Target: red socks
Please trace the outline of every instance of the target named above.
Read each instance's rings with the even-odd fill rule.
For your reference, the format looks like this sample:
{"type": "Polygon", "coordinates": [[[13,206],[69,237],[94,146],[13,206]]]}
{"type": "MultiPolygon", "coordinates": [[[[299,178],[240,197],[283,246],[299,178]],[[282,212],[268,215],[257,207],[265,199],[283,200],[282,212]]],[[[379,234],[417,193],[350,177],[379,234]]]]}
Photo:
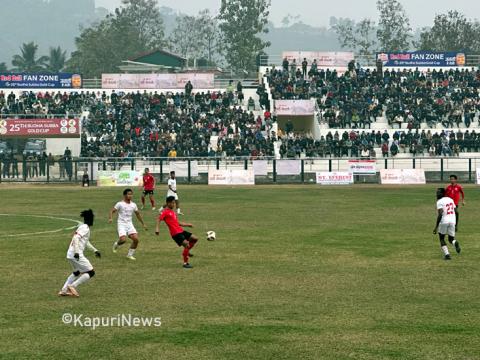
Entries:
{"type": "Polygon", "coordinates": [[[195,245],[197,241],[198,240],[189,240],[189,244],[188,249],[192,249],[195,245]]]}
{"type": "Polygon", "coordinates": [[[185,247],[182,254],[183,258],[183,260],[185,264],[188,263],[189,258],[188,254],[189,256],[189,247],[185,247]]]}

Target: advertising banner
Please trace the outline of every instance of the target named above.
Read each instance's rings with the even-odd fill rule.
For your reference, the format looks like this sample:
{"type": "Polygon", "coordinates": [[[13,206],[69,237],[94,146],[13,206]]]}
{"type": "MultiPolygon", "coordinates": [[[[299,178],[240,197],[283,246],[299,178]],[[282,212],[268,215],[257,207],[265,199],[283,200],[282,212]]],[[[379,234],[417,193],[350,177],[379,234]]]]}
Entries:
{"type": "Polygon", "coordinates": [[[329,52],[307,51],[286,51],[282,53],[282,59],[286,57],[291,64],[294,59],[299,67],[306,57],[309,67],[316,59],[318,67],[347,67],[350,61],[354,60],[354,52],[329,52]]]}
{"type": "Polygon", "coordinates": [[[253,167],[254,175],[257,176],[267,176],[268,174],[268,161],[266,160],[254,160],[253,163],[253,167]]]}
{"type": "Polygon", "coordinates": [[[208,184],[211,185],[255,185],[255,182],[253,169],[245,170],[222,170],[210,169],[208,175],[208,184]]]}
{"type": "Polygon", "coordinates": [[[102,88],[105,89],[118,89],[119,87],[119,74],[102,74],[102,88]]]}
{"type": "Polygon", "coordinates": [[[82,88],[82,78],[80,74],[64,73],[0,73],[0,88],[7,88],[11,89],[16,88],[22,89],[23,88],[82,88]]]}
{"type": "Polygon", "coordinates": [[[120,74],[119,77],[118,82],[119,88],[124,89],[139,89],[140,87],[140,80],[141,74],[120,74]]]}
{"type": "Polygon", "coordinates": [[[349,172],[353,173],[355,175],[375,175],[377,171],[376,168],[376,161],[374,160],[349,160],[349,172]]]}
{"type": "Polygon", "coordinates": [[[107,89],[183,89],[189,80],[190,81],[194,89],[210,89],[214,88],[214,74],[210,73],[182,73],[178,74],[102,74],[102,88],[107,89]]]}
{"type": "Polygon", "coordinates": [[[138,76],[138,84],[139,88],[146,89],[155,89],[157,86],[157,75],[155,74],[142,74],[138,76]]]}
{"type": "Polygon", "coordinates": [[[314,115],[315,109],[315,100],[275,100],[275,111],[278,116],[286,115],[295,116],[309,116],[314,115]]]}
{"type": "Polygon", "coordinates": [[[465,66],[466,62],[466,57],[465,53],[449,52],[414,51],[416,52],[388,53],[377,53],[377,60],[381,60],[385,67],[456,67],[465,66]]]}
{"type": "Polygon", "coordinates": [[[276,163],[276,169],[277,175],[299,175],[301,172],[301,161],[299,160],[277,160],[276,163]]]}
{"type": "Polygon", "coordinates": [[[190,81],[194,89],[209,89],[214,88],[214,74],[210,73],[186,73],[182,74],[178,73],[177,76],[177,88],[184,88],[188,81],[190,81]]]}
{"type": "Polygon", "coordinates": [[[177,83],[177,75],[175,74],[153,74],[156,75],[156,88],[161,89],[174,89],[178,88],[177,83]]]}
{"type": "MultiPolygon", "coordinates": [[[[188,177],[188,161],[171,161],[169,164],[169,171],[175,171],[176,178],[177,177],[188,177]]],[[[196,160],[190,162],[190,176],[192,177],[196,177],[199,175],[198,168],[198,163],[196,160]]]]}
{"type": "Polygon", "coordinates": [[[0,137],[78,137],[80,134],[80,126],[79,119],[0,119],[0,137]]]}
{"type": "Polygon", "coordinates": [[[407,185],[426,184],[425,173],[423,169],[380,169],[381,184],[390,185],[407,185]]]}
{"type": "Polygon", "coordinates": [[[139,171],[125,170],[120,170],[118,171],[98,171],[98,175],[97,186],[140,186],[142,180],[141,175],[139,171]]]}
{"type": "Polygon", "coordinates": [[[354,182],[353,173],[349,172],[316,172],[316,183],[323,185],[352,185],[354,182]]]}

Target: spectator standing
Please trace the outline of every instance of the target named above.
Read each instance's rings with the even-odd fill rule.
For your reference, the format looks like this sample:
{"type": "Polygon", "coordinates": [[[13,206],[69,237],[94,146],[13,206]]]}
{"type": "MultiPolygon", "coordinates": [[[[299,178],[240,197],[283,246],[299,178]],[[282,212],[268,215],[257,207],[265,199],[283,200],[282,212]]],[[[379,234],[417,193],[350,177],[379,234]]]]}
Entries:
{"type": "Polygon", "coordinates": [[[65,170],[68,177],[69,181],[72,181],[73,173],[73,161],[71,157],[67,157],[66,159],[65,157],[65,170]]]}
{"type": "Polygon", "coordinates": [[[42,176],[46,176],[46,168],[47,158],[48,158],[46,153],[44,151],[43,153],[39,158],[39,175],[42,176]]]}
{"type": "Polygon", "coordinates": [[[12,167],[12,178],[16,177],[18,180],[19,175],[18,164],[18,160],[12,151],[10,155],[10,160],[12,167]]]}
{"type": "Polygon", "coordinates": [[[388,157],[389,153],[389,149],[387,141],[386,143],[385,141],[382,145],[381,149],[382,151],[382,156],[384,157],[388,157]]]}
{"type": "Polygon", "coordinates": [[[5,178],[9,178],[10,176],[10,160],[8,154],[3,154],[1,155],[2,161],[2,165],[3,167],[2,172],[2,176],[5,178]]]}
{"type": "Polygon", "coordinates": [[[282,65],[284,72],[288,73],[289,67],[289,62],[287,58],[285,57],[283,60],[282,65]]]}
{"type": "Polygon", "coordinates": [[[307,74],[308,62],[306,58],[304,58],[304,60],[302,62],[302,74],[304,79],[306,78],[307,74]]]}
{"type": "Polygon", "coordinates": [[[192,86],[191,81],[188,81],[185,86],[185,95],[188,97],[190,97],[192,93],[193,88],[193,84],[192,86]]]}

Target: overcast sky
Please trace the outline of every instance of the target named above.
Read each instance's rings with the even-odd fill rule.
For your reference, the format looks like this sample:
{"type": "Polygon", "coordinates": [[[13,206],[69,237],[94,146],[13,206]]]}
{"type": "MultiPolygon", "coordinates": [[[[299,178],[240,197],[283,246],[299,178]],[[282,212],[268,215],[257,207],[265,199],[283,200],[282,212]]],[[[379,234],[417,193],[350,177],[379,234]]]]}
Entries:
{"type": "MultiPolygon", "coordinates": [[[[343,17],[358,19],[369,17],[373,19],[377,19],[376,0],[271,0],[271,19],[276,25],[280,25],[281,20],[288,14],[295,15],[300,15],[302,21],[308,24],[316,26],[328,25],[330,16],[343,17]]],[[[412,27],[422,27],[431,24],[436,13],[443,13],[449,10],[457,10],[472,18],[480,18],[480,1],[476,0],[401,0],[410,18],[412,27]]],[[[196,14],[200,9],[209,8],[213,12],[217,12],[220,6],[220,0],[158,0],[159,6],[166,6],[188,14],[196,14]]],[[[96,5],[112,9],[120,4],[122,0],[96,0],[96,5]]]]}

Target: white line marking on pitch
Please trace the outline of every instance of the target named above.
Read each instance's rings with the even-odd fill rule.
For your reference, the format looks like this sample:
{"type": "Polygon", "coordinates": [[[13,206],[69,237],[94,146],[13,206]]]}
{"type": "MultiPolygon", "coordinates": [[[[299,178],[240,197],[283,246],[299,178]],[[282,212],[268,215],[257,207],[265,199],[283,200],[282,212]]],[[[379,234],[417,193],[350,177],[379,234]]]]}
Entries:
{"type": "Polygon", "coordinates": [[[37,235],[55,233],[68,230],[71,230],[82,224],[82,222],[73,219],[41,215],[34,215],[12,214],[0,214],[0,216],[21,217],[26,217],[45,218],[49,219],[62,220],[67,221],[74,222],[78,225],[75,225],[70,227],[53,230],[38,232],[18,234],[14,234],[2,235],[0,237],[19,237],[24,236],[37,235]]]}

